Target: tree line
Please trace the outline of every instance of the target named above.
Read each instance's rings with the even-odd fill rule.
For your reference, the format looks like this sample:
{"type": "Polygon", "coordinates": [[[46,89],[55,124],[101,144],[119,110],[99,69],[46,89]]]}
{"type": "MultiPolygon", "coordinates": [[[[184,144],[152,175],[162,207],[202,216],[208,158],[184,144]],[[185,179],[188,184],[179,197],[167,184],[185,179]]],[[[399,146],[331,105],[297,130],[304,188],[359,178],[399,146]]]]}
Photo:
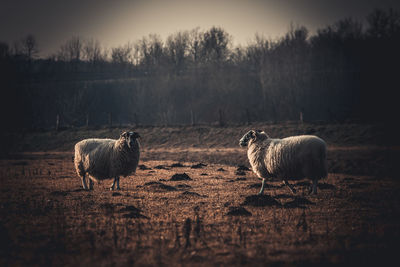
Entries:
{"type": "Polygon", "coordinates": [[[232,46],[233,37],[221,27],[212,27],[207,30],[196,29],[173,33],[164,40],[159,35],[151,34],[131,43],[107,49],[97,40],[74,36],[61,45],[57,52],[46,58],[39,57],[40,45],[34,36],[30,35],[12,44],[0,41],[1,101],[1,123],[13,129],[53,128],[57,117],[60,125],[71,126],[115,124],[169,125],[178,124],[217,123],[221,125],[228,123],[249,123],[259,121],[309,120],[338,121],[352,120],[369,121],[392,121],[398,113],[398,105],[394,94],[398,88],[400,33],[400,16],[397,11],[376,9],[367,16],[364,24],[351,18],[345,18],[310,35],[306,27],[291,25],[287,33],[274,40],[257,34],[246,46],[232,46]]]}

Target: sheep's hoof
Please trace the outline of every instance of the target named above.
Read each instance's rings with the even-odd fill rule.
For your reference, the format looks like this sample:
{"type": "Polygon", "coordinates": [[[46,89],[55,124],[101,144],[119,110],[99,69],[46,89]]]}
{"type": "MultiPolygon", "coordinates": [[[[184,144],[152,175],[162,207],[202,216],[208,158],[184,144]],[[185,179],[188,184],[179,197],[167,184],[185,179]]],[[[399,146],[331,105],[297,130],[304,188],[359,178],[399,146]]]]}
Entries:
{"type": "Polygon", "coordinates": [[[256,195],[261,196],[263,195],[263,192],[260,192],[256,195]]]}
{"type": "Polygon", "coordinates": [[[314,196],[318,194],[312,190],[309,190],[309,195],[310,195],[314,196]]]}
{"type": "Polygon", "coordinates": [[[112,187],[110,187],[110,191],[113,191],[115,189],[112,187]]]}

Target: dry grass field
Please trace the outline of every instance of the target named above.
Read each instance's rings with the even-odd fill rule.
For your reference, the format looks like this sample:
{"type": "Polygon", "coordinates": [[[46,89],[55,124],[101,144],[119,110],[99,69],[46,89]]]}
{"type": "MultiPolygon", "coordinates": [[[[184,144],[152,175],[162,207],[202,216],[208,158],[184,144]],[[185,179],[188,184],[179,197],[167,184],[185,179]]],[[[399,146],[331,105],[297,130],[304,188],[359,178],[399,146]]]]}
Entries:
{"type": "Polygon", "coordinates": [[[296,196],[278,182],[269,182],[263,197],[256,196],[261,184],[254,174],[239,165],[249,166],[246,157],[246,150],[237,147],[237,140],[251,126],[222,128],[215,127],[137,128],[142,136],[142,160],[136,174],[121,179],[121,191],[109,191],[111,180],[96,184],[93,191],[84,191],[74,169],[72,148],[74,141],[91,136],[107,136],[116,138],[120,129],[102,130],[78,130],[56,133],[43,132],[23,136],[19,152],[0,160],[0,266],[89,266],[155,266],[159,265],[180,266],[229,266],[233,265],[264,266],[319,266],[332,265],[395,266],[400,234],[400,185],[394,171],[399,158],[399,147],[386,139],[380,144],[381,133],[371,126],[349,126],[309,125],[301,129],[296,125],[258,125],[257,128],[269,130],[275,138],[304,132],[316,134],[328,141],[329,176],[319,183],[318,196],[307,195],[309,180],[291,181],[298,190],[296,196]]]}

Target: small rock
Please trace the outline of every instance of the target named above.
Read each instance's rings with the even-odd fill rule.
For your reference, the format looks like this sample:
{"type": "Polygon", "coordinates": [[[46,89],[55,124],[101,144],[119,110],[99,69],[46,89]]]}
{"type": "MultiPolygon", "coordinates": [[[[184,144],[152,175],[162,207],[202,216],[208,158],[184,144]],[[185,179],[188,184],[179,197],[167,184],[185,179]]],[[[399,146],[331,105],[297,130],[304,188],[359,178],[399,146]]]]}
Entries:
{"type": "Polygon", "coordinates": [[[185,173],[181,174],[174,174],[170,179],[170,181],[176,181],[189,180],[193,180],[185,173]]]}
{"type": "Polygon", "coordinates": [[[239,165],[237,169],[237,171],[249,171],[251,170],[247,167],[243,165],[239,165]]]}
{"type": "Polygon", "coordinates": [[[202,168],[207,166],[208,165],[201,163],[197,163],[199,164],[192,165],[191,168],[193,169],[197,169],[202,168]]]}

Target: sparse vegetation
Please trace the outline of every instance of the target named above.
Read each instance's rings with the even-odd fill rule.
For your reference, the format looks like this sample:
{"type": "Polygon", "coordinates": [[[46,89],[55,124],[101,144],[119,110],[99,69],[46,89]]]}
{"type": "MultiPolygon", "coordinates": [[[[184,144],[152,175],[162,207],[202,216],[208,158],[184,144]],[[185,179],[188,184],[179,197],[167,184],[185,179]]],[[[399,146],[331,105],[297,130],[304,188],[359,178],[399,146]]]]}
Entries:
{"type": "MultiPolygon", "coordinates": [[[[399,236],[400,200],[397,193],[400,188],[395,176],[385,176],[383,171],[387,165],[381,165],[374,174],[361,175],[370,172],[367,165],[345,165],[363,159],[365,150],[372,155],[366,158],[371,161],[382,156],[369,150],[369,146],[353,143],[341,144],[340,153],[333,149],[329,160],[341,165],[332,165],[328,177],[319,184],[319,194],[315,196],[308,195],[309,182],[305,179],[293,184],[297,190],[297,195],[290,195],[280,183],[268,182],[264,196],[254,196],[254,187],[259,188],[260,183],[252,172],[248,171],[245,150],[235,150],[221,155],[218,148],[184,146],[192,142],[193,132],[187,131],[187,138],[179,137],[179,145],[164,144],[171,147],[169,158],[158,159],[160,152],[152,149],[159,144],[155,137],[161,130],[154,130],[155,136],[148,134],[144,150],[145,160],[141,162],[136,175],[127,177],[124,181],[124,189],[116,193],[107,191],[108,182],[101,182],[91,193],[81,189],[80,181],[74,170],[71,152],[61,151],[20,153],[0,161],[0,249],[0,265],[116,265],[252,265],[340,265],[363,264],[364,266],[389,263],[396,255],[399,236]],[[192,179],[173,181],[171,177],[184,173],[192,179]],[[220,163],[231,157],[235,158],[234,163],[220,163]],[[244,173],[241,177],[235,177],[238,169],[244,173]],[[217,153],[220,160],[209,156],[213,153],[217,153]],[[190,161],[191,155],[197,155],[196,161],[190,161]],[[202,168],[191,168],[197,165],[202,168]]],[[[317,130],[331,132],[330,125],[314,126],[317,130]]],[[[224,128],[224,133],[228,131],[237,132],[237,129],[224,128]]],[[[325,139],[334,140],[338,132],[325,139]]],[[[392,147],[393,155],[398,155],[398,149],[392,147]]],[[[276,125],[277,131],[286,125],[276,125]]],[[[202,141],[205,147],[213,144],[202,141]]],[[[50,146],[55,140],[47,140],[50,146]]],[[[220,136],[214,135],[218,143],[220,136]]],[[[294,131],[288,126],[287,132],[294,131]]],[[[43,148],[45,143],[37,145],[43,148]]]]}

